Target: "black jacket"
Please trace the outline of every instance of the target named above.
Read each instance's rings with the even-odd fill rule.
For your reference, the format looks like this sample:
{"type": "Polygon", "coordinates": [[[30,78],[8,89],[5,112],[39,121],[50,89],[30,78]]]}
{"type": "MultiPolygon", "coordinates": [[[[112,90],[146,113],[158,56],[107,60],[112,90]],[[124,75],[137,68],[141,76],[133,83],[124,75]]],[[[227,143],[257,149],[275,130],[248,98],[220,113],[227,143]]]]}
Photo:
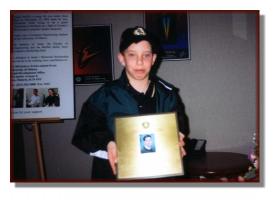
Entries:
{"type": "MultiPolygon", "coordinates": [[[[131,94],[127,90],[128,81],[124,70],[120,78],[114,81],[105,84],[88,98],[86,102],[83,105],[75,131],[74,136],[71,143],[81,150],[87,153],[95,152],[99,150],[106,150],[106,147],[109,141],[114,140],[114,118],[118,116],[138,115],[139,114],[138,104],[131,94]]],[[[188,123],[186,115],[184,110],[184,106],[178,93],[178,89],[154,75],[151,80],[155,85],[156,107],[156,113],[173,112],[177,112],[179,129],[182,133],[187,134],[189,133],[188,123]]]]}

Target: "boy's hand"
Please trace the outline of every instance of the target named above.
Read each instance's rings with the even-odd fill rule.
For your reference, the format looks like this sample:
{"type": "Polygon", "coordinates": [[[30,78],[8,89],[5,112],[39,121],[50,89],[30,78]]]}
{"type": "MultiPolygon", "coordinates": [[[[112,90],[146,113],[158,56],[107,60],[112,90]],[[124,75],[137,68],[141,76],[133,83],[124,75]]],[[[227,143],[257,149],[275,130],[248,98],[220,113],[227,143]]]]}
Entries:
{"type": "Polygon", "coordinates": [[[108,158],[110,165],[112,169],[114,175],[116,175],[116,171],[117,155],[117,150],[116,143],[114,141],[110,141],[107,146],[108,158]]]}

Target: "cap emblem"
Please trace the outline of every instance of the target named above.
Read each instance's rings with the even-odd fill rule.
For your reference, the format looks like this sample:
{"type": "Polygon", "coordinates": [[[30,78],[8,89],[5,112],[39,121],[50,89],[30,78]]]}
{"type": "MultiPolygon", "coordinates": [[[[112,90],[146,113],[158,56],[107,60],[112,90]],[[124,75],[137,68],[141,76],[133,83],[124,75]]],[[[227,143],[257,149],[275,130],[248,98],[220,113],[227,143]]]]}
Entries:
{"type": "Polygon", "coordinates": [[[134,30],[133,34],[137,36],[145,36],[146,34],[146,33],[143,28],[139,27],[138,28],[134,30]]]}

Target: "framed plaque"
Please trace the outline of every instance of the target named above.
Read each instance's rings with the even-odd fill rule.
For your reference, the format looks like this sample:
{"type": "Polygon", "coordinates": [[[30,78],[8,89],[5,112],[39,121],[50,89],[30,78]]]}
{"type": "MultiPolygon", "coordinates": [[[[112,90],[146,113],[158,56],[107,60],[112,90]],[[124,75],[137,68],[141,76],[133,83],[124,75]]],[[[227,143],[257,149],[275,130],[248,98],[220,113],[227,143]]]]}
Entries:
{"type": "Polygon", "coordinates": [[[116,140],[118,153],[117,174],[117,179],[137,179],[156,178],[183,175],[184,173],[183,164],[179,144],[179,140],[176,113],[165,113],[161,114],[145,115],[122,117],[115,118],[116,140]]]}

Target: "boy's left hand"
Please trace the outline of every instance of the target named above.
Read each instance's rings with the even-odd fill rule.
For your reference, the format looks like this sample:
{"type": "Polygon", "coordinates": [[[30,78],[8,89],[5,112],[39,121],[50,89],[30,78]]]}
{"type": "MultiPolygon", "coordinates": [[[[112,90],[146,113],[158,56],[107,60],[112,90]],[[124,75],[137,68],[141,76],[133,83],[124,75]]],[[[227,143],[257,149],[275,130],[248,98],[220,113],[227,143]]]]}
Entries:
{"type": "Polygon", "coordinates": [[[185,144],[184,137],[185,139],[185,135],[183,133],[179,132],[179,144],[181,152],[181,156],[184,157],[186,154],[186,152],[184,148],[185,144]]]}

